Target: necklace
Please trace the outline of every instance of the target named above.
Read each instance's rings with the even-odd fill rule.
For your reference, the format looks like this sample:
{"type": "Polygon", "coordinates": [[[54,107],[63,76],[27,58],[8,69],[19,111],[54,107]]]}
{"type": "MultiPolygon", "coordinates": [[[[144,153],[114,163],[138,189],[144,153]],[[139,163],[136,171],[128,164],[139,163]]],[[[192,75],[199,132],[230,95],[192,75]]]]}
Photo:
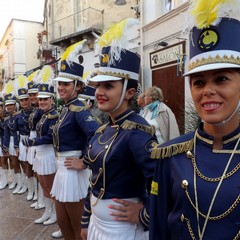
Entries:
{"type": "MultiPolygon", "coordinates": [[[[196,204],[196,211],[198,226],[198,231],[199,239],[202,240],[205,232],[206,228],[210,215],[211,211],[215,201],[217,195],[222,183],[224,179],[229,166],[235,153],[240,141],[240,138],[238,138],[232,153],[226,165],[222,175],[215,191],[213,196],[209,207],[207,213],[202,230],[202,232],[200,228],[199,217],[199,216],[198,197],[197,193],[196,172],[195,170],[194,173],[194,192],[196,204]]],[[[197,132],[196,130],[194,137],[194,156],[196,156],[196,136],[197,132]]]]}

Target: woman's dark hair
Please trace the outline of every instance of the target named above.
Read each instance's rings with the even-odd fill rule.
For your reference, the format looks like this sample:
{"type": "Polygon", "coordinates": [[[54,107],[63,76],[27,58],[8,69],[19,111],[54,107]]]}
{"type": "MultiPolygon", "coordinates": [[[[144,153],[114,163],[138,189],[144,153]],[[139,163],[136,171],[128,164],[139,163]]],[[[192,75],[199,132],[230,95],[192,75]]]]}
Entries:
{"type": "MultiPolygon", "coordinates": [[[[127,89],[133,88],[135,89],[135,93],[134,97],[129,100],[129,104],[130,108],[134,110],[136,112],[138,112],[137,97],[139,93],[137,93],[138,87],[139,86],[138,81],[130,79],[129,78],[127,85],[127,89]]],[[[124,79],[122,79],[122,83],[124,83],[124,79]]]]}
{"type": "Polygon", "coordinates": [[[138,81],[130,79],[128,80],[127,89],[132,88],[134,88],[136,91],[138,87],[138,81]]]}
{"type": "MultiPolygon", "coordinates": [[[[79,91],[78,90],[78,94],[80,94],[84,91],[85,85],[83,82],[79,81],[77,81],[77,86],[80,86],[81,87],[79,91]]],[[[74,81],[73,83],[75,84],[74,81]]]]}

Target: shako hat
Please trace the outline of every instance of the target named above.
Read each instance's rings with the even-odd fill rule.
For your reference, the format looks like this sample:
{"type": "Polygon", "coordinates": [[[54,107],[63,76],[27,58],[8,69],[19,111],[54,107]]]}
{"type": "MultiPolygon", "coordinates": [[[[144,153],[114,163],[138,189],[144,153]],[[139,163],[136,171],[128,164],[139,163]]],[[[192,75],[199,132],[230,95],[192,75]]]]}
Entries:
{"type": "Polygon", "coordinates": [[[211,1],[195,0],[190,7],[189,12],[191,17],[189,21],[194,23],[190,31],[189,38],[190,45],[189,48],[190,54],[188,67],[184,75],[187,76],[191,74],[204,71],[228,68],[240,68],[240,43],[239,39],[240,33],[240,21],[234,18],[234,16],[239,14],[239,6],[234,6],[235,2],[234,0],[224,1],[211,1]]]}

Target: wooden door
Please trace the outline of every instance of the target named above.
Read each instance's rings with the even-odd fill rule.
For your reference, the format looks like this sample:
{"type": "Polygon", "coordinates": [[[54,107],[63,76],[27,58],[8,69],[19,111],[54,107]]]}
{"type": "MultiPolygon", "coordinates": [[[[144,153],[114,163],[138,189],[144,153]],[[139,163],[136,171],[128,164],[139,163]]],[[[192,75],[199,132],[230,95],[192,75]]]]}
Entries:
{"type": "Polygon", "coordinates": [[[164,103],[171,108],[175,115],[179,126],[180,132],[182,135],[184,132],[184,116],[185,108],[184,95],[185,97],[184,88],[184,77],[180,76],[177,76],[177,67],[175,64],[174,66],[170,66],[152,71],[152,86],[156,86],[161,88],[163,92],[164,98],[164,103]]]}

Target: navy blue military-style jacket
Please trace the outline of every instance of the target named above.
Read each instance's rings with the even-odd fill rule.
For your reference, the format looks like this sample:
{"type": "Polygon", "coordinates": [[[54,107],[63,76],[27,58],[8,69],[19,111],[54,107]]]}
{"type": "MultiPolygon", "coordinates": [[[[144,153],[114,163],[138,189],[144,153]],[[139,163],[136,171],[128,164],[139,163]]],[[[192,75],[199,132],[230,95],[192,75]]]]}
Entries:
{"type": "Polygon", "coordinates": [[[99,126],[98,122],[96,120],[85,106],[78,98],[74,98],[67,103],[63,109],[57,122],[53,129],[53,140],[55,151],[58,152],[80,150],[84,153],[86,151],[86,147],[89,140],[99,126]]]}
{"type": "Polygon", "coordinates": [[[29,135],[30,131],[29,126],[29,120],[30,114],[31,114],[33,109],[31,108],[26,110],[23,109],[15,114],[14,117],[15,118],[14,123],[14,132],[18,132],[18,134],[15,134],[14,137],[14,145],[17,149],[19,145],[19,135],[23,135],[24,136],[29,135]]]}
{"type": "Polygon", "coordinates": [[[40,120],[42,115],[44,112],[44,111],[36,107],[35,107],[29,117],[29,127],[30,131],[34,131],[36,130],[36,126],[39,121],[40,120]]]}
{"type": "Polygon", "coordinates": [[[223,138],[223,147],[220,151],[213,148],[213,138],[207,134],[202,129],[202,124],[195,132],[184,135],[160,146],[152,151],[152,158],[158,159],[157,166],[151,190],[150,235],[150,240],[183,240],[198,239],[211,240],[215,239],[220,240],[240,239],[240,146],[237,142],[240,136],[240,127],[228,135],[223,138]],[[221,178],[228,163],[229,165],[221,183],[221,178]],[[209,211],[211,203],[213,208],[209,211]],[[213,197],[216,191],[216,198],[213,197]]]}
{"type": "Polygon", "coordinates": [[[91,213],[91,209],[89,196],[92,194],[98,199],[127,198],[138,198],[143,202],[144,207],[140,213],[140,221],[146,231],[148,227],[149,216],[148,212],[149,208],[148,201],[149,194],[147,186],[152,179],[154,173],[154,169],[157,161],[150,159],[151,152],[151,148],[157,144],[154,128],[149,125],[146,120],[133,111],[129,109],[115,119],[115,123],[110,122],[100,127],[95,134],[89,143],[88,151],[84,158],[84,163],[93,171],[90,180],[90,187],[88,196],[85,201],[85,211],[82,220],[82,227],[87,229],[89,222],[91,213]]]}
{"type": "Polygon", "coordinates": [[[0,119],[0,133],[1,145],[1,149],[3,147],[4,135],[4,118],[0,119]]]}
{"type": "Polygon", "coordinates": [[[14,114],[9,114],[8,116],[4,118],[4,131],[3,148],[4,152],[8,152],[9,150],[10,139],[11,135],[13,137],[18,137],[13,135],[17,135],[17,132],[14,131],[14,123],[15,119],[14,114]]]}
{"type": "Polygon", "coordinates": [[[23,140],[23,144],[29,147],[30,146],[36,146],[46,144],[52,144],[53,142],[52,134],[53,128],[53,127],[56,123],[57,120],[59,116],[55,108],[50,109],[50,110],[43,113],[40,120],[39,121],[36,126],[36,129],[37,137],[32,139],[25,139],[23,140]]]}

